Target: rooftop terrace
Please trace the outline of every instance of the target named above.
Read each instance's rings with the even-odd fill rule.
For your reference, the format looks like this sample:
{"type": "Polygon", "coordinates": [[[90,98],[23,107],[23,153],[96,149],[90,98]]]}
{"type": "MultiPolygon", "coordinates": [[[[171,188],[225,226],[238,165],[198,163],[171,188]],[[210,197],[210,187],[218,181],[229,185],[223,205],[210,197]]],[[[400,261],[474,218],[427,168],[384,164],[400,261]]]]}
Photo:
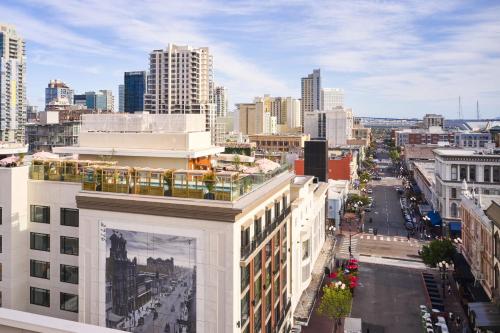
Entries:
{"type": "Polygon", "coordinates": [[[106,192],[141,195],[201,199],[227,201],[234,201],[251,192],[275,176],[287,170],[289,166],[285,165],[266,173],[247,174],[234,171],[182,170],[144,168],[119,166],[113,161],[99,161],[52,159],[35,159],[30,167],[29,177],[33,180],[81,183],[83,191],[106,192]]]}

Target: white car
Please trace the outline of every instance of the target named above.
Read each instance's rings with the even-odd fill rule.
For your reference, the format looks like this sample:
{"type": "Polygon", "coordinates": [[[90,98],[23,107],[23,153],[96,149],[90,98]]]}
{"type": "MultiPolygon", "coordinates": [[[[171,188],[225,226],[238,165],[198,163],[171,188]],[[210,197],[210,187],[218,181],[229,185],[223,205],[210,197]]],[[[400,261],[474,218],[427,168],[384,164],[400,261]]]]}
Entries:
{"type": "Polygon", "coordinates": [[[369,194],[372,194],[373,192],[373,190],[371,188],[367,190],[368,195],[369,194]]]}

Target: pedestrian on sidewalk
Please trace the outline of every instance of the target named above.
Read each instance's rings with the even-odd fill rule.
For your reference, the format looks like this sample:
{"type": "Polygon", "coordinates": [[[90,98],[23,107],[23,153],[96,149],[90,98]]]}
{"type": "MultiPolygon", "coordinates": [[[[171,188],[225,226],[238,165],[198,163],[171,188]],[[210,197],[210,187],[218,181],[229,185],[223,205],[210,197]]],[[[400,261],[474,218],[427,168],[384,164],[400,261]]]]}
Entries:
{"type": "Polygon", "coordinates": [[[451,289],[451,285],[449,283],[448,288],[448,295],[451,295],[452,291],[451,289]]]}
{"type": "Polygon", "coordinates": [[[407,240],[410,241],[410,235],[411,234],[407,233],[407,240]]]}

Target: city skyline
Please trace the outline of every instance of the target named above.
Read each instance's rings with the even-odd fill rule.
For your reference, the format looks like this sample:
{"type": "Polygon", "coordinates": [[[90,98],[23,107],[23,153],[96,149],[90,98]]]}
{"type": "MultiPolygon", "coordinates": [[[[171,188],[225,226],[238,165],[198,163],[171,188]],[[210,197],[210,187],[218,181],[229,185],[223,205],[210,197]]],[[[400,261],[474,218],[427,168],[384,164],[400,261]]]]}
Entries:
{"type": "Polygon", "coordinates": [[[25,1],[6,0],[0,6],[0,22],[14,25],[27,42],[27,94],[31,104],[42,106],[44,88],[51,79],[60,78],[78,93],[102,87],[113,91],[116,97],[125,71],[148,70],[148,52],[165,47],[168,43],[187,44],[194,47],[209,47],[214,56],[214,72],[215,82],[228,88],[230,109],[234,110],[234,103],[250,102],[254,96],[268,95],[300,97],[300,79],[316,68],[322,68],[322,87],[344,88],[346,107],[352,107],[359,116],[422,116],[426,113],[441,113],[447,118],[458,118],[458,96],[462,97],[463,118],[475,118],[478,99],[482,118],[492,118],[499,115],[500,105],[500,46],[498,34],[500,6],[491,1],[423,3],[417,1],[397,2],[370,2],[276,1],[261,3],[238,1],[229,4],[219,1],[175,1],[166,6],[157,0],[144,3],[56,1],[47,0],[25,1]],[[52,19],[49,26],[44,19],[49,15],[52,19]]]}

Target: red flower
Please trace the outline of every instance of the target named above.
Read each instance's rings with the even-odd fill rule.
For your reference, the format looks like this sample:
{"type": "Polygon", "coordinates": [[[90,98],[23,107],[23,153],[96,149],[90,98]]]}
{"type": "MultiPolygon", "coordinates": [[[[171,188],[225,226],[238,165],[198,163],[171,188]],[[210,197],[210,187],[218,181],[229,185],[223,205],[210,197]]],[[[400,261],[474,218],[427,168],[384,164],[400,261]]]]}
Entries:
{"type": "Polygon", "coordinates": [[[338,273],[334,272],[329,274],[329,278],[335,279],[336,277],[337,279],[337,274],[338,273]]]}

